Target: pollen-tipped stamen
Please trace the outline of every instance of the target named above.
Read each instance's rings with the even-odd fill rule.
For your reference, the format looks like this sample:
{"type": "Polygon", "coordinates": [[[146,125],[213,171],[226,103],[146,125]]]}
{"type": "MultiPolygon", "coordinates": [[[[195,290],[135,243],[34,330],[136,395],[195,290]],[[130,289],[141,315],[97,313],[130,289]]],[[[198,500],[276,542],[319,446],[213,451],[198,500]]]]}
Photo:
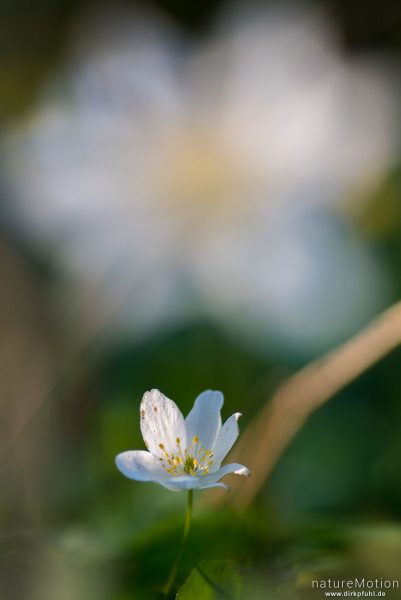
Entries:
{"type": "Polygon", "coordinates": [[[183,449],[181,445],[181,441],[179,437],[176,438],[177,453],[168,453],[165,448],[164,444],[160,443],[159,446],[164,457],[159,458],[164,469],[170,474],[174,475],[185,474],[194,476],[197,475],[204,475],[208,474],[213,463],[213,451],[203,448],[198,436],[195,434],[189,447],[183,449]]]}

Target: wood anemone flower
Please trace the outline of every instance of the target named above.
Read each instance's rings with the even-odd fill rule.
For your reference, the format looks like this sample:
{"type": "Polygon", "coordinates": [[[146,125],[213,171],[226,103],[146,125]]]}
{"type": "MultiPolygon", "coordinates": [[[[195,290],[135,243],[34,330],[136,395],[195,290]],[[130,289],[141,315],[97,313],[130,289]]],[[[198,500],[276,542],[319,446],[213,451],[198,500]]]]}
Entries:
{"type": "Polygon", "coordinates": [[[222,462],[234,444],[239,434],[237,421],[241,414],[236,412],[222,425],[220,412],[224,401],[222,392],[206,390],[196,398],[193,408],[185,419],[176,404],[158,390],[154,389],[144,394],[140,408],[140,422],[142,435],[148,451],[136,450],[120,453],[116,458],[116,466],[126,477],[139,481],[157,483],[170,490],[175,491],[221,487],[229,489],[227,485],[221,482],[221,478],[230,473],[249,476],[250,472],[248,468],[240,464],[234,463],[221,466],[222,462]]]}

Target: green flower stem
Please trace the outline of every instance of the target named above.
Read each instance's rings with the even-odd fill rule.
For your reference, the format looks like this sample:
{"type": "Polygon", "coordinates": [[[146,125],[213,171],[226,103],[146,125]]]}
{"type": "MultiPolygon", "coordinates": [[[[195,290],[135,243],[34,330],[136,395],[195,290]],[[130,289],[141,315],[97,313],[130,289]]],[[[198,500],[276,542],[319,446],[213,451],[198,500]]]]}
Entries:
{"type": "Polygon", "coordinates": [[[179,565],[183,552],[186,540],[189,534],[191,525],[192,518],[193,498],[193,491],[191,488],[188,492],[187,506],[183,534],[177,556],[163,591],[165,596],[168,596],[174,583],[177,572],[179,565]]]}

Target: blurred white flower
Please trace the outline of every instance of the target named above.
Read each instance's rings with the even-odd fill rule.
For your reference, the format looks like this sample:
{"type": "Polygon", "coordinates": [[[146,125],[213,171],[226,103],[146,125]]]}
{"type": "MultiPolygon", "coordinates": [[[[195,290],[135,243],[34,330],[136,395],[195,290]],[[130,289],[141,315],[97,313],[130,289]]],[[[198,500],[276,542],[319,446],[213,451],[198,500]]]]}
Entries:
{"type": "Polygon", "coordinates": [[[220,413],[223,403],[223,396],[221,392],[208,390],[198,396],[192,409],[185,420],[177,405],[158,390],[154,389],[144,394],[140,408],[140,422],[142,435],[148,451],[126,451],[116,456],[116,466],[126,477],[139,481],[157,483],[173,491],[219,487],[228,488],[224,483],[218,482],[221,478],[230,473],[249,476],[251,472],[244,466],[236,463],[220,466],[237,439],[239,432],[237,423],[240,413],[235,413],[222,425],[220,413]]]}
{"type": "Polygon", "coordinates": [[[231,18],[222,20],[214,36],[197,47],[183,41],[171,27],[155,17],[145,18],[122,12],[81,25],[67,71],[51,83],[31,117],[3,137],[2,160],[13,215],[26,236],[49,252],[67,277],[66,305],[74,305],[84,324],[138,336],[170,323],[208,313],[253,342],[264,345],[275,337],[291,348],[314,351],[337,341],[372,315],[382,304],[386,288],[381,271],[360,241],[355,240],[349,226],[334,213],[334,206],[377,185],[393,161],[396,144],[396,96],[380,61],[350,60],[341,55],[332,32],[318,15],[284,7],[259,13],[232,13],[231,18]]]}

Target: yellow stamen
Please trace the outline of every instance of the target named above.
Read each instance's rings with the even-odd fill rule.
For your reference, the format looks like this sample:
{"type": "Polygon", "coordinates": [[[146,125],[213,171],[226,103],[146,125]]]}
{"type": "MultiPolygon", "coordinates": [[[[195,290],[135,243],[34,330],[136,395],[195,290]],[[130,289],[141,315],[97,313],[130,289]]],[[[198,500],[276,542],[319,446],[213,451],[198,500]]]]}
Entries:
{"type": "Polygon", "coordinates": [[[193,476],[199,476],[209,474],[209,468],[213,463],[212,457],[213,452],[204,448],[199,439],[198,435],[195,435],[190,445],[184,449],[181,445],[181,439],[176,437],[177,452],[167,453],[164,444],[160,443],[159,446],[165,458],[159,458],[165,471],[172,475],[176,475],[187,474],[193,476]]]}

